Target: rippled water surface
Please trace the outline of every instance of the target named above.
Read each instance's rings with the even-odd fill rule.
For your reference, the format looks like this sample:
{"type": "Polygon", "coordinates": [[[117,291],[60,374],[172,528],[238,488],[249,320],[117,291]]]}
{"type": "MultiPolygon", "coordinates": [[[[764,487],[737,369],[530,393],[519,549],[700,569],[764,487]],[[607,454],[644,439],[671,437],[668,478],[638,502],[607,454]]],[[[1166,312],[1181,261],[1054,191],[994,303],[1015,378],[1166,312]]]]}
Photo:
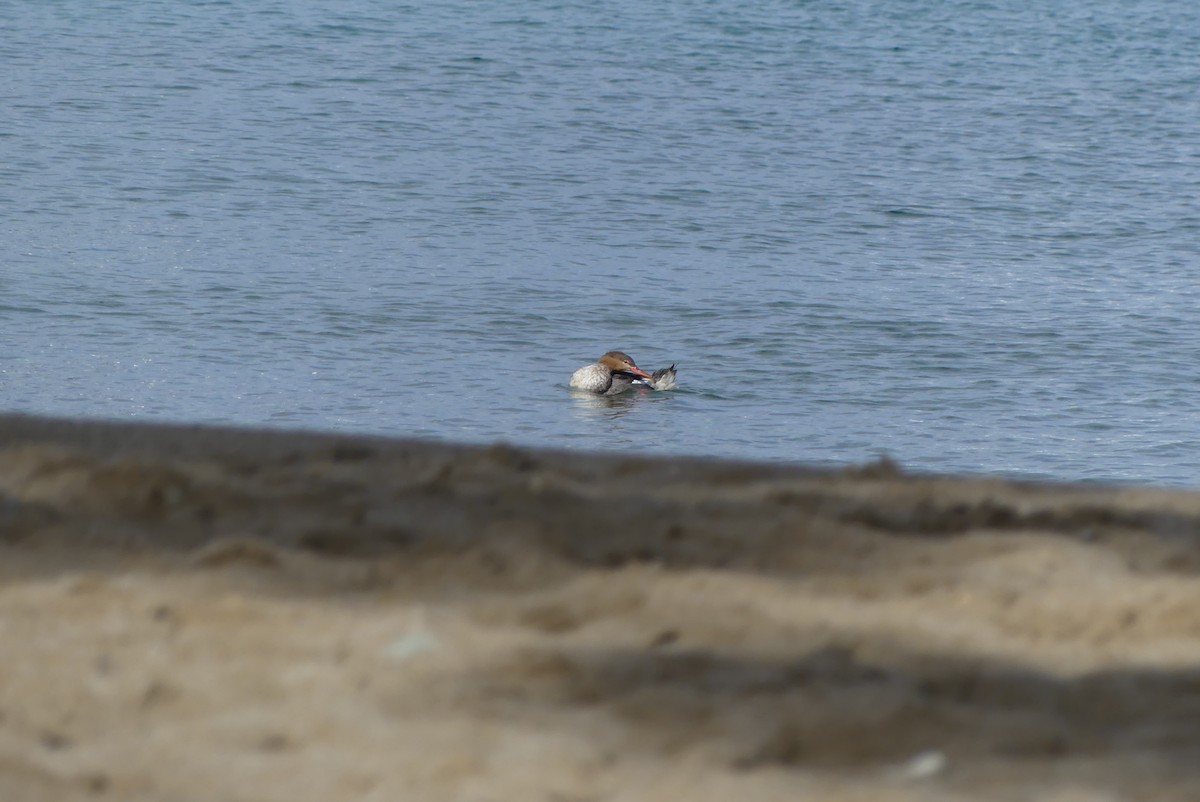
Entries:
{"type": "Polygon", "coordinates": [[[38,413],[316,428],[466,440],[844,464],[888,453],[910,469],[1200,485],[1200,326],[1200,5],[1162,0],[807,2],[426,3],[16,2],[0,1],[0,215],[3,408],[38,413]],[[644,368],[680,364],[680,389],[607,401],[575,397],[564,387],[570,371],[613,347],[630,352],[644,368]]]}

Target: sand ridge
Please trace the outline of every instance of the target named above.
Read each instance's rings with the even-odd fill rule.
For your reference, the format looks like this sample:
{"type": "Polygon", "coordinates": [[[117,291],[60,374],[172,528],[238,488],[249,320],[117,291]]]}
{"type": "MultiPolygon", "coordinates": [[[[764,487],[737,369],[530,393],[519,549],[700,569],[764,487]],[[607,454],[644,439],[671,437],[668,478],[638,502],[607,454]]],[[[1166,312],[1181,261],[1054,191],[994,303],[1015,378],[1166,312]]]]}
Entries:
{"type": "Polygon", "coordinates": [[[0,416],[0,761],[0,799],[263,800],[1200,799],[1200,585],[1200,495],[1181,491],[1027,484],[986,478],[910,476],[886,461],[841,471],[692,459],[656,459],[296,433],[78,422],[0,416]]]}

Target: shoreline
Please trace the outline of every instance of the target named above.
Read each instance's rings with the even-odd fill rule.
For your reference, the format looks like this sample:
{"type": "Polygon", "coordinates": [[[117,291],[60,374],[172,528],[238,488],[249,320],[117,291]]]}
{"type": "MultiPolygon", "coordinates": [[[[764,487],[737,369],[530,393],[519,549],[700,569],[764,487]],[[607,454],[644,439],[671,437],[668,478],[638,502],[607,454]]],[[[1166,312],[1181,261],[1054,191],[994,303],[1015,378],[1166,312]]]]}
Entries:
{"type": "Polygon", "coordinates": [[[906,474],[887,461],[833,471],[779,464],[467,445],[312,432],[60,420],[0,415],[0,626],[9,658],[0,670],[0,797],[16,799],[549,799],[1191,799],[1200,795],[1195,718],[1200,712],[1200,492],[1181,490],[906,474]]]}

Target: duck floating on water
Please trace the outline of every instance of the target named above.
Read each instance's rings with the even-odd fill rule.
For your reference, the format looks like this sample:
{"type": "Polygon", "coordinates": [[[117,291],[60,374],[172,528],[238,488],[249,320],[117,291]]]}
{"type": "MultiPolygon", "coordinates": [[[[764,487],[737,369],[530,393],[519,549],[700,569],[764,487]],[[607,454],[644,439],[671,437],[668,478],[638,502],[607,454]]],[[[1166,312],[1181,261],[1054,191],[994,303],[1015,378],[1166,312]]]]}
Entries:
{"type": "Polygon", "coordinates": [[[569,384],[571,388],[582,390],[600,395],[614,395],[625,392],[634,386],[648,386],[656,390],[669,390],[676,386],[676,371],[674,363],[670,368],[661,369],[649,374],[637,367],[633,359],[621,351],[609,351],[592,364],[581,367],[572,374],[569,384]]]}

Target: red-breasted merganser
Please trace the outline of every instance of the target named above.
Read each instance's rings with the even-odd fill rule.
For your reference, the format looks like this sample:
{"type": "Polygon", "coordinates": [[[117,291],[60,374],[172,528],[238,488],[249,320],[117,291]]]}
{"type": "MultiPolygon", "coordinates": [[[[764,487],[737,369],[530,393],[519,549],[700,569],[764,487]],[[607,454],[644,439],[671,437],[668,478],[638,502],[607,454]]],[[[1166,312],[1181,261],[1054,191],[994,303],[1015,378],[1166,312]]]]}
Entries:
{"type": "Polygon", "coordinates": [[[665,368],[654,371],[653,375],[646,382],[652,389],[660,391],[670,390],[676,388],[676,377],[677,373],[675,364],[672,364],[669,368],[665,368]]]}
{"type": "Polygon", "coordinates": [[[596,362],[578,369],[571,375],[569,387],[603,395],[615,395],[626,391],[638,380],[652,379],[651,375],[638,368],[631,357],[620,351],[609,351],[596,362]]]}
{"type": "Polygon", "coordinates": [[[637,367],[632,358],[620,351],[610,351],[602,356],[597,362],[577,369],[572,375],[569,383],[570,387],[602,395],[615,395],[626,391],[636,385],[648,386],[656,390],[669,390],[676,386],[675,378],[676,374],[675,366],[659,370],[652,375],[637,367]]]}

